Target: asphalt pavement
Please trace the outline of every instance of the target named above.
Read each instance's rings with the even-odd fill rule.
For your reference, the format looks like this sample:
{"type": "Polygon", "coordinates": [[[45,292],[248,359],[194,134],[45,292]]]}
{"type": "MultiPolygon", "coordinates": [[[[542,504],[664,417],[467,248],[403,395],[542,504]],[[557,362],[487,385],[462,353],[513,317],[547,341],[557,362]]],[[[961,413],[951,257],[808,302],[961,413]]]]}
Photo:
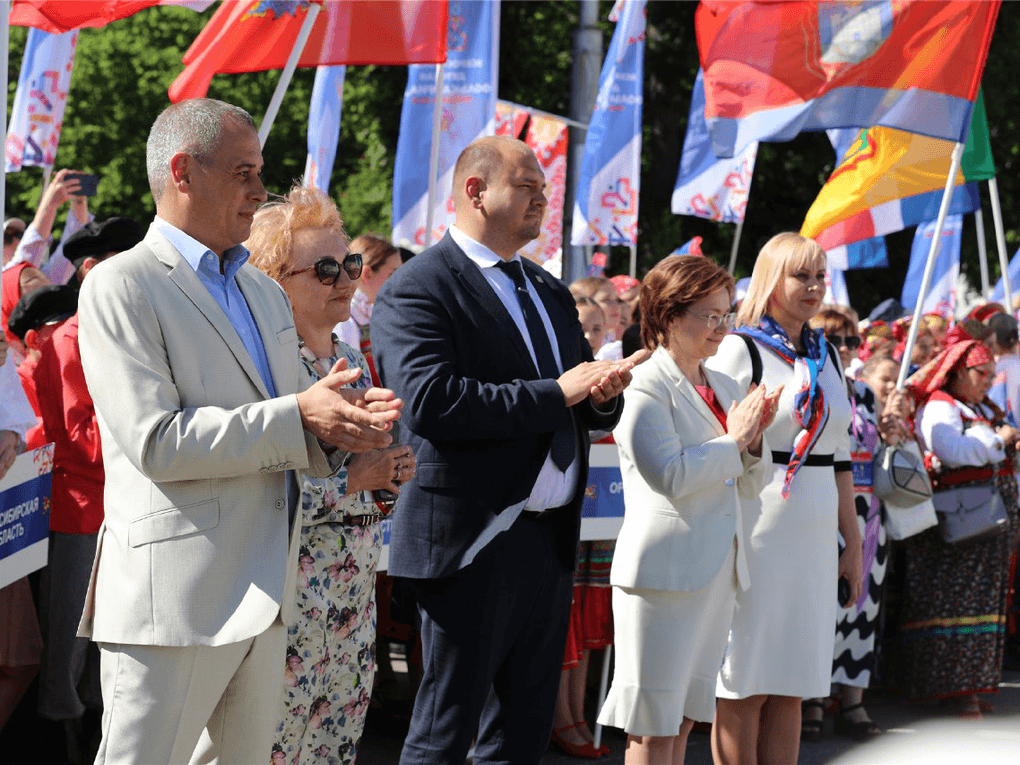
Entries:
{"type": "MultiPolygon", "coordinates": [[[[944,763],[992,765],[1020,763],[1020,672],[1010,671],[1004,674],[999,693],[981,697],[995,706],[995,711],[985,715],[982,721],[964,721],[934,703],[908,703],[897,696],[869,691],[865,701],[873,719],[885,732],[865,744],[833,734],[832,719],[827,717],[821,741],[801,743],[799,765],[897,765],[915,762],[933,765],[944,763]]],[[[398,759],[407,724],[398,718],[386,718],[375,709],[370,714],[357,761],[358,765],[394,765],[398,759]]],[[[689,738],[685,765],[712,765],[709,734],[696,732],[689,738]]],[[[625,734],[615,729],[604,729],[603,742],[611,748],[610,754],[596,761],[602,765],[624,765],[625,734]]],[[[577,765],[585,761],[551,749],[542,760],[543,765],[577,765]]]]}

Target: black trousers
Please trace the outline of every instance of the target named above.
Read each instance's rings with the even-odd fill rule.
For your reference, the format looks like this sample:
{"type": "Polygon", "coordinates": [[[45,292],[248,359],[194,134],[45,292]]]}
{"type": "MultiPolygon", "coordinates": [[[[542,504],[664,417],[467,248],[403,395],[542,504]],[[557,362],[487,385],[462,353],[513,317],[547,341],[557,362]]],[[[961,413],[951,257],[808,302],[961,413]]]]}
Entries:
{"type": "Polygon", "coordinates": [[[473,737],[477,736],[474,763],[521,765],[538,764],[548,744],[559,683],[570,610],[573,572],[557,553],[555,513],[570,512],[561,508],[537,515],[525,511],[507,531],[497,537],[468,566],[446,579],[410,580],[421,616],[424,673],[400,761],[401,765],[463,765],[473,737]]]}

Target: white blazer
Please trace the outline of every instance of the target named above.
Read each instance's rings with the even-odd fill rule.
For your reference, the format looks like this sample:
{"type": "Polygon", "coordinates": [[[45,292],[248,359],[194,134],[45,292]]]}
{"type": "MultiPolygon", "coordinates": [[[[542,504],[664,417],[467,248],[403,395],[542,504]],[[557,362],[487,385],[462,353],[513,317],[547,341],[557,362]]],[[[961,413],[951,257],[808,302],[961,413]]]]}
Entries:
{"type": "MultiPolygon", "coordinates": [[[[612,586],[683,592],[699,590],[712,582],[736,539],[736,570],[740,588],[747,589],[751,584],[743,545],[741,497],[755,498],[772,477],[772,462],[742,452],[664,348],[660,346],[647,362],[635,368],[632,381],[625,394],[625,408],[614,435],[619,448],[625,503],[625,519],[618,539],[611,571],[612,586]]],[[[743,398],[734,379],[701,366],[724,411],[728,411],[732,402],[743,398]]],[[[763,439],[762,454],[769,455],[769,448],[763,439]]]]}
{"type": "Polygon", "coordinates": [[[299,359],[298,340],[289,301],[279,285],[248,264],[235,277],[261,333],[278,398],[271,398],[241,339],[192,268],[162,235],[151,228],[143,243],[96,266],[84,282],[80,300],[80,348],[86,380],[96,408],[106,474],[105,513],[80,632],[98,642],[164,646],[221,645],[257,636],[279,617],[291,621],[295,607],[298,527],[288,523],[287,470],[307,470],[316,475],[329,475],[329,464],[314,438],[303,430],[295,394],[311,383],[299,359]]]}

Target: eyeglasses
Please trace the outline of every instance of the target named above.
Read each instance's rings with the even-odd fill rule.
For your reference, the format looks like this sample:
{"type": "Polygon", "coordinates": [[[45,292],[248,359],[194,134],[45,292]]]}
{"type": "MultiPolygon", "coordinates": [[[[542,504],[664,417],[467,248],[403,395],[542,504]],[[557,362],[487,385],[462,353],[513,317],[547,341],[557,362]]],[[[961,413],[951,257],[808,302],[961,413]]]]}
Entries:
{"type": "Polygon", "coordinates": [[[829,343],[837,348],[839,348],[845,345],[848,350],[854,351],[860,348],[862,342],[860,337],[852,336],[828,335],[827,333],[826,338],[829,343]]]}
{"type": "Polygon", "coordinates": [[[4,244],[9,245],[13,243],[22,239],[22,233],[18,232],[8,232],[4,231],[4,244]]]}
{"type": "Polygon", "coordinates": [[[733,311],[723,315],[713,314],[703,315],[697,314],[693,315],[704,320],[705,320],[709,329],[713,330],[722,325],[727,331],[734,327],[736,315],[733,311]]]}
{"type": "Polygon", "coordinates": [[[290,272],[284,276],[300,274],[314,269],[317,278],[323,285],[330,286],[335,284],[341,273],[341,267],[352,282],[359,279],[362,273],[363,265],[362,255],[358,253],[349,253],[344,256],[342,263],[331,257],[323,257],[310,266],[290,272]]]}

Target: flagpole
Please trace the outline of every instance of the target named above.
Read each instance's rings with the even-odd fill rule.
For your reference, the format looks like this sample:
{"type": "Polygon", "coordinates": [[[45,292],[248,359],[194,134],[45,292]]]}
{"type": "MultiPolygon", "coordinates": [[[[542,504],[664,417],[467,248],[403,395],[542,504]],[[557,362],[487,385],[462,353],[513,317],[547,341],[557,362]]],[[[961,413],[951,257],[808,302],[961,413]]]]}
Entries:
{"type": "Polygon", "coordinates": [[[1000,201],[997,184],[997,178],[993,176],[988,181],[990,195],[1000,268],[1003,280],[1005,308],[1012,314],[1012,296],[1009,278],[1009,266],[1006,249],[1000,201]]]}
{"type": "Polygon", "coordinates": [[[909,370],[912,351],[919,331],[924,302],[928,293],[940,244],[941,235],[948,212],[956,180],[960,167],[965,146],[964,142],[957,142],[953,148],[950,165],[925,268],[909,331],[896,385],[898,390],[902,390],[909,370]]]}
{"type": "Polygon", "coordinates": [[[731,250],[728,272],[732,275],[734,274],[738,251],[744,223],[744,219],[742,218],[737,224],[737,225],[731,250]]]}
{"type": "Polygon", "coordinates": [[[987,259],[987,254],[982,210],[979,206],[975,213],[975,223],[977,231],[977,239],[979,255],[979,259],[981,283],[981,293],[984,300],[988,300],[990,293],[989,277],[987,259]]]}
{"type": "Polygon", "coordinates": [[[436,65],[435,88],[431,140],[431,148],[429,166],[429,178],[427,198],[425,247],[432,245],[434,210],[434,202],[436,198],[438,179],[439,151],[439,138],[443,107],[444,63],[440,63],[436,65]]]}
{"type": "Polygon", "coordinates": [[[629,274],[632,278],[636,278],[637,264],[637,249],[636,244],[632,244],[629,246],[630,252],[630,259],[629,274]]]}
{"type": "MultiPolygon", "coordinates": [[[[9,67],[8,63],[9,47],[9,24],[10,4],[9,0],[0,0],[0,38],[3,44],[2,63],[0,63],[0,86],[4,95],[4,105],[0,112],[0,136],[5,142],[8,129],[7,120],[9,67]]],[[[0,175],[0,221],[6,219],[5,201],[6,197],[6,168],[0,175]]]]}
{"type": "Polygon", "coordinates": [[[264,147],[267,139],[293,75],[322,6],[318,3],[310,3],[304,20],[293,46],[291,53],[281,74],[280,79],[259,128],[260,145],[264,147]]]}

